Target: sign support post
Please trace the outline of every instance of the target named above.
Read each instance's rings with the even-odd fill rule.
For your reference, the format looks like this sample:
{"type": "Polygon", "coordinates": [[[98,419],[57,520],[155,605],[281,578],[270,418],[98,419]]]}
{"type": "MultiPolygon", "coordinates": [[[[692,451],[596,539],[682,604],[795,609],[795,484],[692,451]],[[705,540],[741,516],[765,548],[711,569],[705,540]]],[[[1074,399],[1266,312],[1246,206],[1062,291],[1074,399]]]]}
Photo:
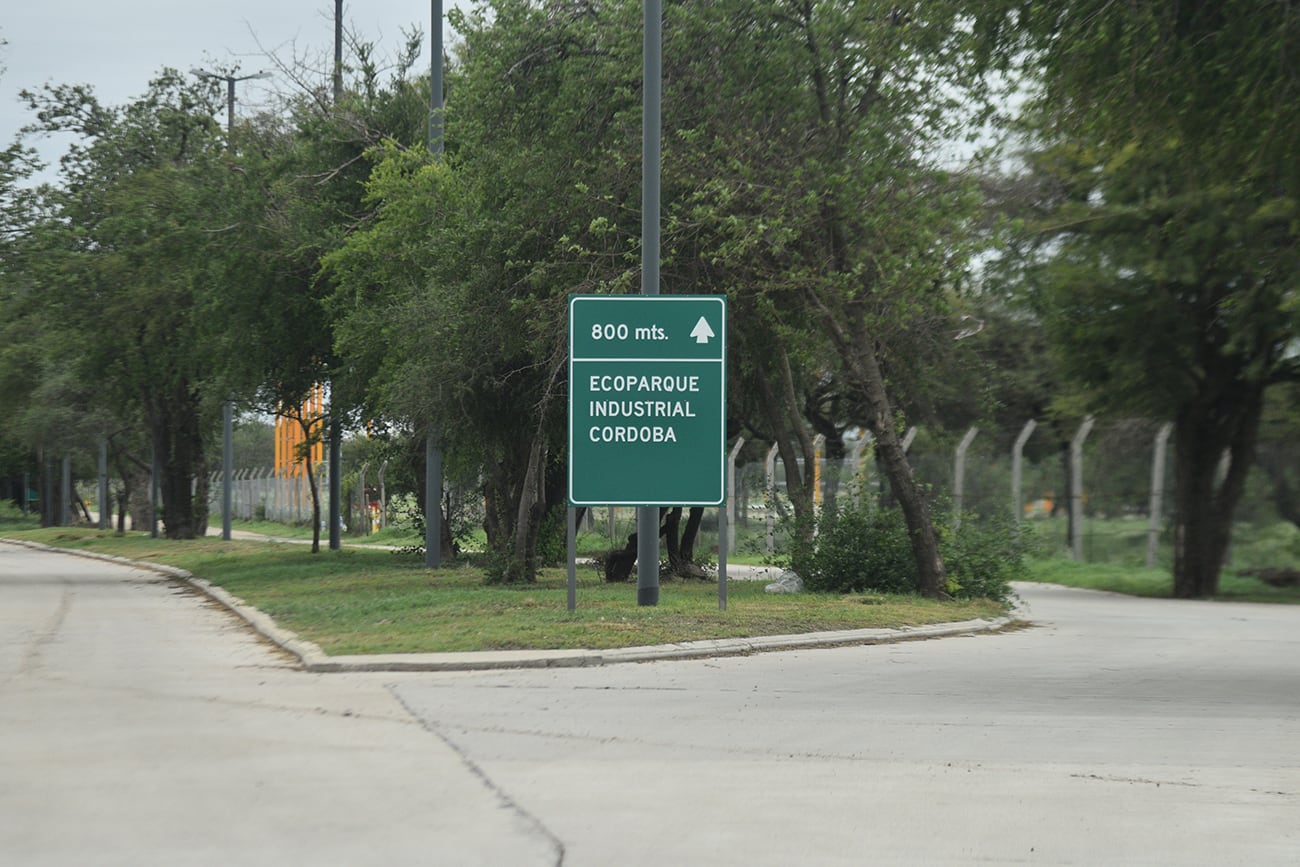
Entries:
{"type": "Polygon", "coordinates": [[[720,506],[725,503],[726,425],[725,386],[726,296],[571,296],[569,304],[569,499],[572,506],[634,506],[638,508],[638,605],[657,604],[659,508],[666,506],[720,506]],[[642,580],[646,565],[652,567],[654,581],[642,580]],[[654,542],[654,551],[647,554],[646,543],[654,542]]]}

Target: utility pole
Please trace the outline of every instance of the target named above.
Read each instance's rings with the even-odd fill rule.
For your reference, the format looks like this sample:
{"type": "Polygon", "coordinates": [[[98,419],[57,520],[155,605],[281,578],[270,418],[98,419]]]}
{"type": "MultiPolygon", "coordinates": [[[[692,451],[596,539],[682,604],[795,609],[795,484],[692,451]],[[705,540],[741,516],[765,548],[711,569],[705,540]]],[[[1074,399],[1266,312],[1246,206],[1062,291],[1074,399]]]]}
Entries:
{"type": "MultiPolygon", "coordinates": [[[[229,542],[232,537],[232,517],[233,433],[233,401],[228,399],[223,403],[222,498],[222,539],[229,542]]],[[[200,78],[226,81],[227,89],[227,152],[234,154],[233,132],[235,116],[235,88],[237,82],[270,77],[270,73],[263,71],[242,76],[212,72],[195,68],[190,72],[200,78]]]]}
{"type": "MultiPolygon", "coordinates": [[[[660,194],[662,39],[662,0],[644,0],[643,71],[643,161],[642,184],[642,295],[658,295],[660,274],[660,194]]],[[[658,506],[642,506],[637,508],[637,601],[639,606],[657,606],[659,599],[659,540],[660,510],[658,506]]]]}
{"type": "MultiPolygon", "coordinates": [[[[337,393],[331,381],[329,424],[328,492],[329,502],[327,519],[329,526],[328,545],[330,550],[341,551],[341,423],[338,416],[337,393]]],[[[341,100],[343,89],[342,45],[343,37],[343,0],[335,0],[334,36],[333,103],[336,108],[341,100]]]]}
{"type": "MultiPolygon", "coordinates": [[[[442,455],[432,423],[426,437],[426,470],[425,485],[426,515],[425,538],[425,566],[431,569],[440,567],[441,554],[442,455]]],[[[443,9],[442,0],[431,0],[431,84],[428,137],[428,149],[437,158],[441,158],[444,149],[443,112],[443,9]]]]}
{"type": "Polygon", "coordinates": [[[343,0],[335,0],[334,25],[334,56],[333,79],[333,102],[336,107],[342,97],[343,83],[342,61],[343,21],[343,0]]]}

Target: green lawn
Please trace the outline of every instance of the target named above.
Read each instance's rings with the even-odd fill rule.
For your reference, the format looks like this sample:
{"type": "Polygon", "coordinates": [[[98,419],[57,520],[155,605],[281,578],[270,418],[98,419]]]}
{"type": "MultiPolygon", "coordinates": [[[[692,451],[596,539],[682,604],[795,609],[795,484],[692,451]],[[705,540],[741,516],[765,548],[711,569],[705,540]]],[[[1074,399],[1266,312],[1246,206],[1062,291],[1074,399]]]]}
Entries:
{"type": "Polygon", "coordinates": [[[179,566],[233,593],[331,654],[461,651],[508,649],[613,648],[707,639],[879,627],[897,627],[1003,616],[1005,607],[993,601],[942,603],[913,597],[797,595],[766,595],[763,582],[729,582],[727,611],[718,610],[716,582],[664,582],[657,607],[637,607],[635,585],[606,585],[591,566],[579,568],[577,612],[567,612],[567,581],[564,569],[547,569],[537,584],[521,586],[487,586],[479,569],[461,564],[427,571],[418,558],[386,551],[349,548],[312,555],[306,545],[210,538],[179,543],[135,533],[123,536],[91,530],[50,528],[45,530],[5,531],[9,536],[179,566]]]}
{"type": "MultiPolygon", "coordinates": [[[[1032,580],[1090,589],[1140,596],[1169,598],[1172,593],[1172,575],[1167,568],[1154,569],[1111,563],[1080,563],[1061,558],[1048,558],[1029,561],[1029,572],[1032,580]]],[[[1222,601],[1257,602],[1295,604],[1300,603],[1300,587],[1276,588],[1254,577],[1239,575],[1230,569],[1226,569],[1220,579],[1220,593],[1213,598],[1222,601]]]]}

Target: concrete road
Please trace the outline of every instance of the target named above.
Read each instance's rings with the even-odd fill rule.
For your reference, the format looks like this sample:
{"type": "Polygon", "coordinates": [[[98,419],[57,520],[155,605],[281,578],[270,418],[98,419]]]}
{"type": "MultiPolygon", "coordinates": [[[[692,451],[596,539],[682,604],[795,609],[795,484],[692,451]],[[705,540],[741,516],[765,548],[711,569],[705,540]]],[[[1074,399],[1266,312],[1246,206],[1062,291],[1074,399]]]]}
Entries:
{"type": "Polygon", "coordinates": [[[0,544],[0,865],[19,867],[234,865],[554,865],[560,858],[560,846],[446,742],[408,715],[381,678],[304,674],[225,611],[152,572],[0,544]]]}
{"type": "Polygon", "coordinates": [[[565,865],[773,865],[1300,865],[1300,608],[1137,599],[1061,588],[1026,586],[1022,593],[1037,627],[1010,634],[711,660],[563,670],[414,677],[395,687],[407,706],[461,750],[500,788],[566,846],[565,865]]]}
{"type": "Polygon", "coordinates": [[[1023,588],[1033,628],[1001,635],[691,661],[513,672],[305,675],[202,599],[144,572],[0,545],[0,865],[185,864],[804,865],[1066,864],[1300,865],[1300,608],[1143,600],[1050,587],[1023,588]]]}

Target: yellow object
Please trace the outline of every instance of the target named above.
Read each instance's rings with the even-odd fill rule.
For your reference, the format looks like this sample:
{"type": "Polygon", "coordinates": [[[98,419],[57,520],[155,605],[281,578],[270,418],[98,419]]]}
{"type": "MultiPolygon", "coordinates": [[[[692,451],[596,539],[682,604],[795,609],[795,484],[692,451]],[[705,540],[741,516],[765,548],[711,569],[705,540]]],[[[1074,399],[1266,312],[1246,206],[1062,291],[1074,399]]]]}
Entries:
{"type": "MultiPolygon", "coordinates": [[[[302,424],[293,416],[277,415],[275,423],[275,474],[279,477],[305,477],[304,444],[306,440],[302,424]]],[[[323,421],[323,388],[319,385],[315,385],[300,409],[302,419],[307,419],[315,439],[311,447],[310,457],[313,463],[318,465],[323,459],[323,443],[316,429],[323,421]]]]}

